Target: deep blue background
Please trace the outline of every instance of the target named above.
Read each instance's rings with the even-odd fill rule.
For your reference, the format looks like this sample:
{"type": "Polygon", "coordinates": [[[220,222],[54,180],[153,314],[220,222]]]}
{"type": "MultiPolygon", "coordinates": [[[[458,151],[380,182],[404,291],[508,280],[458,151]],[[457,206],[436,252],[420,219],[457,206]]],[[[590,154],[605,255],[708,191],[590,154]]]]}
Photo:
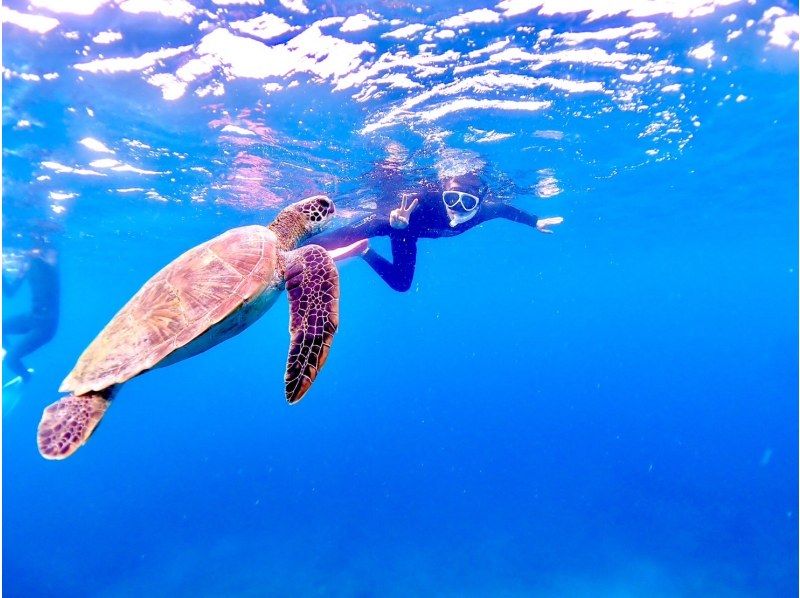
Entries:
{"type": "MultiPolygon", "coordinates": [[[[702,127],[678,160],[651,163],[546,201],[521,197],[516,205],[544,215],[561,214],[567,219],[552,237],[506,222],[492,222],[456,239],[421,242],[415,285],[406,295],[392,292],[360,261],[342,266],[341,326],[325,369],[304,401],[289,408],[282,399],[282,374],[287,343],[285,298],[243,335],[187,362],[143,376],[125,386],[90,444],[64,463],[45,462],[36,452],[35,430],[42,408],[57,397],[56,387],[87,342],[151,273],[185,249],[227,228],[255,220],[253,216],[169,203],[139,210],[124,201],[109,209],[100,190],[86,194],[70,214],[86,234],[67,234],[60,243],[63,291],[62,322],[57,338],[30,360],[38,372],[20,405],[3,420],[3,590],[8,596],[277,595],[321,594],[366,596],[419,594],[609,596],[791,596],[797,593],[797,328],[797,73],[741,66],[748,102],[701,108],[702,127]]],[[[515,116],[502,115],[504,127],[515,130],[515,116]]]]}

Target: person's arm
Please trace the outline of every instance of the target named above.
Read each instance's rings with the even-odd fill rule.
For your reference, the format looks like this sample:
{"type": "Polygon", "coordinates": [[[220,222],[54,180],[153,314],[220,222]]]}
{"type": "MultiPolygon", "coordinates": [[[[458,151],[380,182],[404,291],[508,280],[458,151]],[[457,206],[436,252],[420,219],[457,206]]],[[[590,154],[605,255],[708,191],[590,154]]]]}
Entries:
{"type": "Polygon", "coordinates": [[[487,203],[482,207],[478,218],[472,219],[479,221],[474,224],[498,218],[502,218],[516,222],[535,228],[540,232],[545,233],[553,233],[548,227],[560,224],[564,221],[562,217],[538,218],[536,215],[530,214],[509,204],[501,203],[487,203]]]}
{"type": "Polygon", "coordinates": [[[487,203],[481,207],[480,220],[485,221],[500,218],[509,220],[523,224],[532,227],[536,227],[538,219],[537,215],[530,214],[509,204],[503,203],[487,203]]]}
{"type": "Polygon", "coordinates": [[[409,236],[391,235],[392,263],[370,248],[362,257],[385,282],[393,289],[399,292],[404,292],[410,289],[414,275],[417,252],[417,238],[409,236]]]}
{"type": "Polygon", "coordinates": [[[375,214],[359,222],[313,236],[304,243],[305,245],[312,244],[318,245],[328,250],[333,250],[350,245],[359,241],[375,237],[388,235],[391,230],[387,222],[381,220],[375,214]]]}

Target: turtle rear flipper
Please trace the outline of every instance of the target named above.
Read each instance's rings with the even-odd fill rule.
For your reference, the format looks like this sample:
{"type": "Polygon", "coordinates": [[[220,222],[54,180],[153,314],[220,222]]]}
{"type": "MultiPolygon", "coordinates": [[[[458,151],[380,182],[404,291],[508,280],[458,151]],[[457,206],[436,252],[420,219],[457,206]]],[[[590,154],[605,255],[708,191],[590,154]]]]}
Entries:
{"type": "Polygon", "coordinates": [[[87,441],[94,431],[105,413],[110,403],[110,394],[109,390],[97,392],[92,392],[82,395],[69,395],[50,405],[44,411],[38,428],[37,441],[40,454],[46,459],[55,460],[65,459],[71,455],[87,441]]]}
{"type": "Polygon", "coordinates": [[[286,399],[290,404],[299,401],[311,385],[327,359],[334,334],[338,328],[339,314],[339,279],[335,264],[326,251],[320,246],[310,245],[290,253],[290,261],[285,273],[286,285],[289,300],[291,341],[285,376],[286,399]]]}

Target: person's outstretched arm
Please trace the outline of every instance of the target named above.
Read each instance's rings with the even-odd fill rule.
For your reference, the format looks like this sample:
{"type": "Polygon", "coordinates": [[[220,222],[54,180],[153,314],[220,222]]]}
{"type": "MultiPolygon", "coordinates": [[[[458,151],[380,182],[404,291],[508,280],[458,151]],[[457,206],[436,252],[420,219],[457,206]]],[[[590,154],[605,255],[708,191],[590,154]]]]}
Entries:
{"type": "Polygon", "coordinates": [[[410,289],[414,275],[417,252],[417,237],[391,235],[392,263],[372,249],[367,250],[362,257],[385,282],[393,289],[399,292],[404,292],[410,289]]]}
{"type": "Polygon", "coordinates": [[[380,236],[388,235],[391,229],[388,222],[382,220],[376,215],[372,215],[359,222],[313,236],[307,240],[304,244],[313,244],[318,245],[328,250],[333,250],[356,243],[358,241],[380,236]]]}
{"type": "Polygon", "coordinates": [[[536,215],[530,214],[511,205],[503,203],[487,203],[482,207],[478,217],[471,222],[477,221],[475,224],[498,218],[502,218],[530,226],[544,233],[552,233],[549,227],[563,223],[563,217],[538,218],[536,215]]]}

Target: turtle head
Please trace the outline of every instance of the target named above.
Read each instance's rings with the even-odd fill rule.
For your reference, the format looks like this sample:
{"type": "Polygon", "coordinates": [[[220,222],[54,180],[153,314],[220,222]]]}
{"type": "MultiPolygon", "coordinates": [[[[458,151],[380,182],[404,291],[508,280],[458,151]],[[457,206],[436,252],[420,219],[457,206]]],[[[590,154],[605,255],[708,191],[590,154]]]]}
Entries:
{"type": "Polygon", "coordinates": [[[307,223],[308,231],[308,235],[314,234],[320,231],[331,219],[335,212],[335,207],[333,201],[328,197],[324,195],[318,195],[304,199],[293,204],[289,208],[295,210],[304,216],[307,223]]]}
{"type": "Polygon", "coordinates": [[[324,195],[316,195],[296,202],[283,209],[269,227],[276,235],[282,248],[288,250],[293,249],[305,239],[319,232],[331,219],[335,211],[334,203],[330,198],[324,195]]]}

